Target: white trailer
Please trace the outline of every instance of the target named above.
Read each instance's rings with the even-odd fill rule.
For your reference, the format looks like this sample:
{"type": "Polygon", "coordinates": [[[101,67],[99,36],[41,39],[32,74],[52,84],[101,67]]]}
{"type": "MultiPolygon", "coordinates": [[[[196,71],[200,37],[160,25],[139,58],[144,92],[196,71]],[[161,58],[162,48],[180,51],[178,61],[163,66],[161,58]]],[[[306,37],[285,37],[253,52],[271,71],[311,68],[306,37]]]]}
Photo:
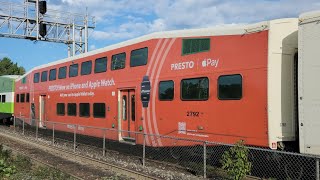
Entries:
{"type": "Polygon", "coordinates": [[[320,155],[320,11],[315,12],[311,12],[300,15],[299,20],[299,34],[298,41],[299,51],[298,68],[298,86],[299,130],[299,136],[300,152],[308,154],[320,155]]]}

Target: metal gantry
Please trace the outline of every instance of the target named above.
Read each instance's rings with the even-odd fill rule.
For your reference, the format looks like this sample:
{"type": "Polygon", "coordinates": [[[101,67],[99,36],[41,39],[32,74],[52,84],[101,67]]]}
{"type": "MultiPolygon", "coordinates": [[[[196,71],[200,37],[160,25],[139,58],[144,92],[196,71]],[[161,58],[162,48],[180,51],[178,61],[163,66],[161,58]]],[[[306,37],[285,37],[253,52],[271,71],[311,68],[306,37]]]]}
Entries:
{"type": "Polygon", "coordinates": [[[39,0],[25,0],[23,4],[0,2],[0,37],[15,38],[26,39],[36,41],[45,41],[50,42],[63,43],[68,46],[68,56],[72,56],[78,54],[83,53],[88,51],[88,30],[95,28],[95,18],[91,16],[79,14],[59,11],[48,9],[43,15],[39,11],[39,0]]]}

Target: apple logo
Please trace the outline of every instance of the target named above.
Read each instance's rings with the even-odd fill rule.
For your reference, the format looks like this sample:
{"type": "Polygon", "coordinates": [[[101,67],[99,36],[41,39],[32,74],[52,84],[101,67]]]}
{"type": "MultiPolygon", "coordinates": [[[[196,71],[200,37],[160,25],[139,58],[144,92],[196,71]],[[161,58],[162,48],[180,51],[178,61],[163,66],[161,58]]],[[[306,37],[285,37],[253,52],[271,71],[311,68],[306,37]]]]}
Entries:
{"type": "Polygon", "coordinates": [[[203,60],[202,63],[202,67],[206,67],[207,65],[207,64],[206,60],[203,60]]]}

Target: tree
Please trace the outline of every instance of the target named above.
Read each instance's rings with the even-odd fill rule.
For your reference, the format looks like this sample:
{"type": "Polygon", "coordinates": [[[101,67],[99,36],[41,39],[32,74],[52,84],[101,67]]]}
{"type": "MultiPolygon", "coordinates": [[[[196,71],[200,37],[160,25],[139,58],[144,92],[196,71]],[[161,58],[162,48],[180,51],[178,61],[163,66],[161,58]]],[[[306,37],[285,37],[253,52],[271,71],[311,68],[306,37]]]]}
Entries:
{"type": "Polygon", "coordinates": [[[19,67],[17,63],[13,63],[9,58],[5,57],[1,60],[0,58],[0,75],[23,75],[25,73],[25,69],[21,66],[20,65],[19,67]]]}

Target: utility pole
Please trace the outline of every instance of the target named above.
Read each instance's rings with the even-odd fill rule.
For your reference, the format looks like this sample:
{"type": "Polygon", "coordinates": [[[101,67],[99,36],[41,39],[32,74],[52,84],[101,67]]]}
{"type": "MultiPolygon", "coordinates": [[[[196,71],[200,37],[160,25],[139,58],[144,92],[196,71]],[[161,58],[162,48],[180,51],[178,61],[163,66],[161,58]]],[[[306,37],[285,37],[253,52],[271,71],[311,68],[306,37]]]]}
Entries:
{"type": "Polygon", "coordinates": [[[95,19],[93,16],[89,16],[87,9],[85,15],[67,12],[63,12],[47,9],[47,2],[44,0],[24,0],[24,4],[20,4],[4,2],[0,2],[0,37],[25,39],[35,41],[43,41],[59,43],[63,43],[67,45],[68,51],[68,56],[75,56],[73,55],[84,53],[88,51],[88,29],[95,29],[95,19]]]}

